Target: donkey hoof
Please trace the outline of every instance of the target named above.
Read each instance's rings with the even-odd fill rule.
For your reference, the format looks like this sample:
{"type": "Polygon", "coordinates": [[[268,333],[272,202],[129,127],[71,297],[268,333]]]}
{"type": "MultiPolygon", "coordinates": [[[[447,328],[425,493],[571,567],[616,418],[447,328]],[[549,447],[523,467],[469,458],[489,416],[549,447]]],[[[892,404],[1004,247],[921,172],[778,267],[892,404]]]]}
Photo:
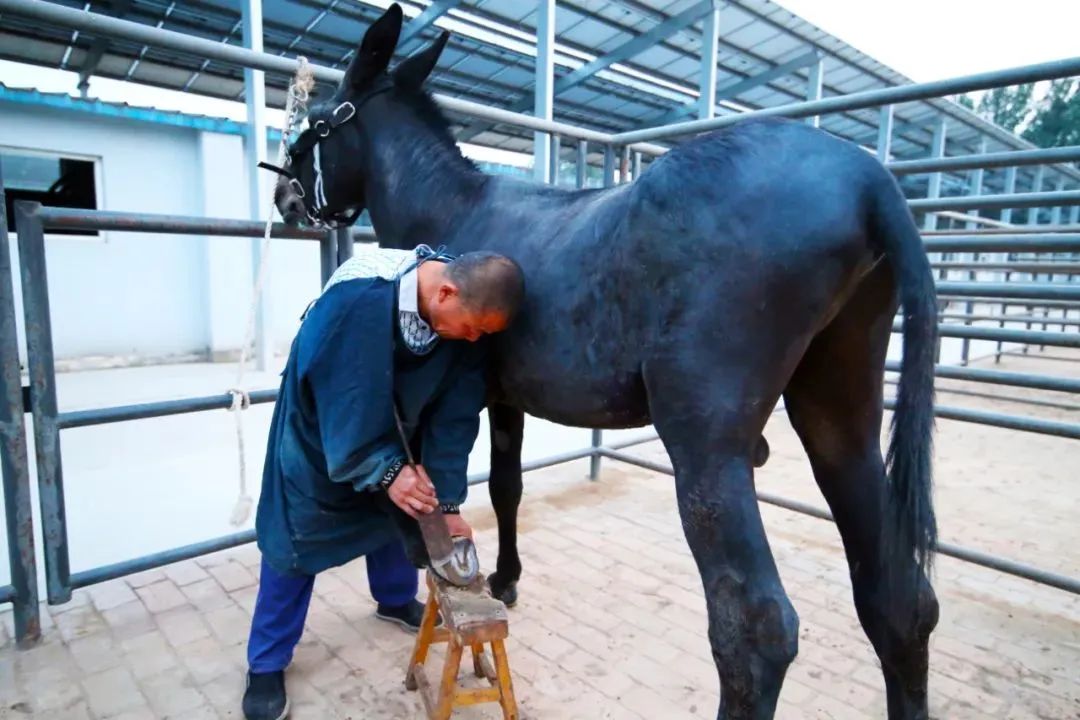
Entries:
{"type": "Polygon", "coordinates": [[[753,457],[753,465],[755,468],[759,468],[765,465],[770,455],[770,448],[768,443],[764,436],[760,436],[758,441],[755,447],[753,457]]]}
{"type": "Polygon", "coordinates": [[[516,604],[518,597],[518,593],[516,585],[516,581],[509,582],[505,582],[500,579],[497,571],[488,577],[488,585],[493,597],[504,603],[508,608],[512,607],[516,604]]]}

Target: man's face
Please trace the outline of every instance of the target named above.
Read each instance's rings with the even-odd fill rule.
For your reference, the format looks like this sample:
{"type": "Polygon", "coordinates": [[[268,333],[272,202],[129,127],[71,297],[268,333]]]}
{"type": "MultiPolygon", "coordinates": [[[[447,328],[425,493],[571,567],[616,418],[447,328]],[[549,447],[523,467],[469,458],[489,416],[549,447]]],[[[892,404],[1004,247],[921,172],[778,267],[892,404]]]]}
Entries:
{"type": "Polygon", "coordinates": [[[462,303],[457,287],[450,283],[443,283],[439,288],[434,301],[429,308],[429,322],[433,330],[443,339],[475,341],[484,335],[502,331],[507,327],[508,321],[504,314],[493,312],[484,313],[473,311],[462,303]]]}

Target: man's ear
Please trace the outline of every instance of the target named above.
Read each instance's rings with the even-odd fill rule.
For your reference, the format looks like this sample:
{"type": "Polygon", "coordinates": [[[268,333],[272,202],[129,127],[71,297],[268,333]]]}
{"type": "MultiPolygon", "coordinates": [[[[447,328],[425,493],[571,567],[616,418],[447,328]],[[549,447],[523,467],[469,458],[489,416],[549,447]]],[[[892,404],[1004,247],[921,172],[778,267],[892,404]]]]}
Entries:
{"type": "Polygon", "coordinates": [[[448,31],[443,31],[437,39],[427,47],[419,51],[400,63],[393,72],[393,76],[398,84],[403,87],[413,89],[419,89],[435,67],[450,35],[448,31]]]}
{"type": "Polygon", "coordinates": [[[368,28],[346,72],[343,83],[355,89],[361,89],[387,68],[392,57],[401,31],[403,15],[400,4],[394,3],[387,9],[385,13],[368,28]]]}
{"type": "Polygon", "coordinates": [[[459,294],[459,289],[454,284],[447,282],[441,282],[437,295],[439,302],[443,302],[459,294]]]}

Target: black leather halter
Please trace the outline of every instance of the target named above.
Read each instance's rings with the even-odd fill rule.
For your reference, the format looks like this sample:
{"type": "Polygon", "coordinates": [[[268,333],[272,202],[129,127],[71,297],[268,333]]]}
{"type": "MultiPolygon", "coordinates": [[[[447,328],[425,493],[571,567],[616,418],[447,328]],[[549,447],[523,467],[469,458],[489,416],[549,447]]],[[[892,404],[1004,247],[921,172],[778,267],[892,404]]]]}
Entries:
{"type": "Polygon", "coordinates": [[[320,145],[334,131],[354,118],[358,109],[374,97],[393,88],[393,81],[387,77],[354,102],[346,101],[336,106],[327,118],[317,120],[302,131],[287,149],[288,164],[283,168],[267,162],[259,162],[258,167],[269,170],[288,179],[292,189],[303,205],[308,220],[316,227],[327,226],[333,228],[352,225],[360,215],[361,209],[348,209],[336,212],[330,211],[324,191],[320,145]],[[296,165],[306,153],[313,153],[314,185],[310,203],[301,182],[288,167],[296,165]]]}

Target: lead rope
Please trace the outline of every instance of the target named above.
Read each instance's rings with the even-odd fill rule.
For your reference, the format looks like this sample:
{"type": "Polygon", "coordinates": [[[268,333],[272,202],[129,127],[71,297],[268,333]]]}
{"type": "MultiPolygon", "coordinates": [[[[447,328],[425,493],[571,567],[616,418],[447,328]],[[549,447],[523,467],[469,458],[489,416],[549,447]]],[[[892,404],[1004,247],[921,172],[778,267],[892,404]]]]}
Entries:
{"type": "MultiPolygon", "coordinates": [[[[244,385],[244,379],[249,347],[253,341],[256,316],[268,263],[272,225],[274,218],[274,202],[271,198],[271,207],[264,231],[260,261],[253,288],[252,300],[249,309],[243,342],[241,346],[236,385],[227,392],[233,398],[229,410],[235,415],[239,466],[239,494],[231,514],[230,522],[235,526],[243,525],[250,516],[253,500],[247,491],[245,448],[243,426],[243,412],[249,408],[251,403],[250,396],[244,385]]],[[[287,153],[288,141],[296,124],[296,120],[306,109],[314,83],[313,72],[305,57],[299,57],[297,70],[289,86],[285,111],[285,119],[278,151],[277,164],[284,168],[289,159],[287,153]]]]}

